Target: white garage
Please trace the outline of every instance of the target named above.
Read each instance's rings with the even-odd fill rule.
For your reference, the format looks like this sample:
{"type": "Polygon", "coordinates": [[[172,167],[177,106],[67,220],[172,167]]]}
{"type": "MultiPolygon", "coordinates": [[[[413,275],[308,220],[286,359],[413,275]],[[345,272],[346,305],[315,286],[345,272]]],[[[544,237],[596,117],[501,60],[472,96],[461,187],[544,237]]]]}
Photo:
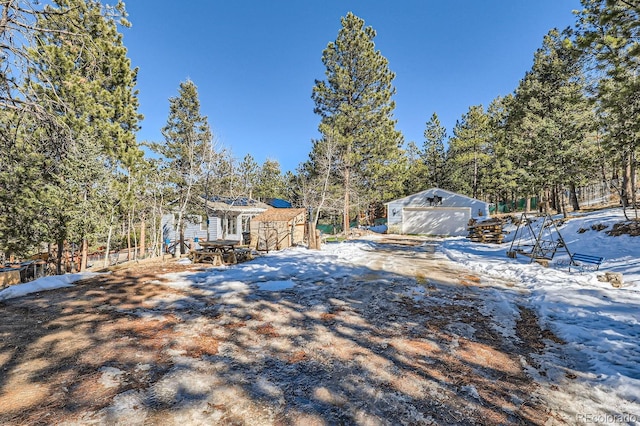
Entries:
{"type": "Polygon", "coordinates": [[[402,234],[409,234],[448,235],[466,235],[466,231],[471,214],[471,208],[419,208],[405,207],[403,211],[402,234]]]}
{"type": "Polygon", "coordinates": [[[448,236],[466,236],[468,223],[471,218],[489,217],[489,203],[438,188],[432,188],[428,190],[386,203],[387,209],[387,221],[389,233],[414,234],[448,236]]]}

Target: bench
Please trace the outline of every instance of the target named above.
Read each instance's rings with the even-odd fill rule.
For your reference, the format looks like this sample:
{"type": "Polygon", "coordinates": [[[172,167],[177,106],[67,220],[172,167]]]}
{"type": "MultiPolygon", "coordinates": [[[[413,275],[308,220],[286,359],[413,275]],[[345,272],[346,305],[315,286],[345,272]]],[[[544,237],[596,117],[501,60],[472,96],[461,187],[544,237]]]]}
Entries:
{"type": "Polygon", "coordinates": [[[571,257],[571,260],[569,264],[569,271],[571,271],[571,267],[572,265],[578,268],[583,271],[584,271],[586,264],[590,265],[594,265],[596,271],[598,269],[604,259],[603,257],[578,253],[574,253],[571,257]]]}

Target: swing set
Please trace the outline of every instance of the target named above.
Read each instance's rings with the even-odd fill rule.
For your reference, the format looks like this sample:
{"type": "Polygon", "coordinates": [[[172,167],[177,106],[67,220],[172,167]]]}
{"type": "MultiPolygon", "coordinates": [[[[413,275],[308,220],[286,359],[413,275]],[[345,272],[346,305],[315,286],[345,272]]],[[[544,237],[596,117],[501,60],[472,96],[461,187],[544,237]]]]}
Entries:
{"type": "Polygon", "coordinates": [[[515,258],[518,254],[532,258],[530,262],[539,261],[551,261],[559,250],[565,250],[571,260],[572,257],[558,228],[549,214],[541,218],[523,212],[510,248],[506,255],[511,258],[515,258]]]}

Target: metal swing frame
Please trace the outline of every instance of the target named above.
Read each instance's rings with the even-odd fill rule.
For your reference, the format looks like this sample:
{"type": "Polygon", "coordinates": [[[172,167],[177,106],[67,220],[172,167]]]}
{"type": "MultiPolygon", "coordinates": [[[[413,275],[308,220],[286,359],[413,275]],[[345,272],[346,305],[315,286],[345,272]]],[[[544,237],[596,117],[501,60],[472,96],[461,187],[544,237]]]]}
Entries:
{"type": "Polygon", "coordinates": [[[531,262],[538,260],[552,260],[558,249],[564,249],[571,260],[572,256],[557,226],[549,214],[545,216],[539,230],[536,232],[532,226],[530,217],[526,213],[522,213],[515,235],[507,255],[515,259],[517,253],[531,258],[531,262]],[[526,252],[522,249],[523,245],[519,244],[523,237],[524,230],[528,230],[531,237],[536,240],[530,252],[526,252]],[[549,239],[544,239],[544,230],[553,227],[549,232],[550,236],[554,230],[557,235],[557,240],[549,239]],[[518,244],[514,247],[517,240],[518,244]]]}

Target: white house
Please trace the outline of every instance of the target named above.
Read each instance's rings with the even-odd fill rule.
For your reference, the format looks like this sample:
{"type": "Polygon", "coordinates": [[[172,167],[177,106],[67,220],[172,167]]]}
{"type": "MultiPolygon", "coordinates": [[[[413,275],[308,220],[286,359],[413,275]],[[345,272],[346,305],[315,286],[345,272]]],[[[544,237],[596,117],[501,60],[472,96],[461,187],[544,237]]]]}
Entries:
{"type": "MultiPolygon", "coordinates": [[[[245,236],[248,237],[250,232],[250,222],[252,218],[267,210],[269,206],[256,200],[245,198],[233,198],[213,197],[209,200],[200,199],[209,216],[190,215],[185,219],[184,239],[193,242],[197,241],[218,240],[224,239],[228,240],[243,241],[245,236]]],[[[177,223],[177,214],[169,213],[162,216],[162,224],[163,240],[172,245],[178,240],[177,223]]],[[[196,243],[195,248],[199,248],[196,243]]]]}
{"type": "Polygon", "coordinates": [[[433,188],[386,203],[388,232],[402,234],[418,234],[448,236],[456,236],[467,235],[467,229],[470,218],[489,217],[489,203],[438,188],[433,188]]]}

